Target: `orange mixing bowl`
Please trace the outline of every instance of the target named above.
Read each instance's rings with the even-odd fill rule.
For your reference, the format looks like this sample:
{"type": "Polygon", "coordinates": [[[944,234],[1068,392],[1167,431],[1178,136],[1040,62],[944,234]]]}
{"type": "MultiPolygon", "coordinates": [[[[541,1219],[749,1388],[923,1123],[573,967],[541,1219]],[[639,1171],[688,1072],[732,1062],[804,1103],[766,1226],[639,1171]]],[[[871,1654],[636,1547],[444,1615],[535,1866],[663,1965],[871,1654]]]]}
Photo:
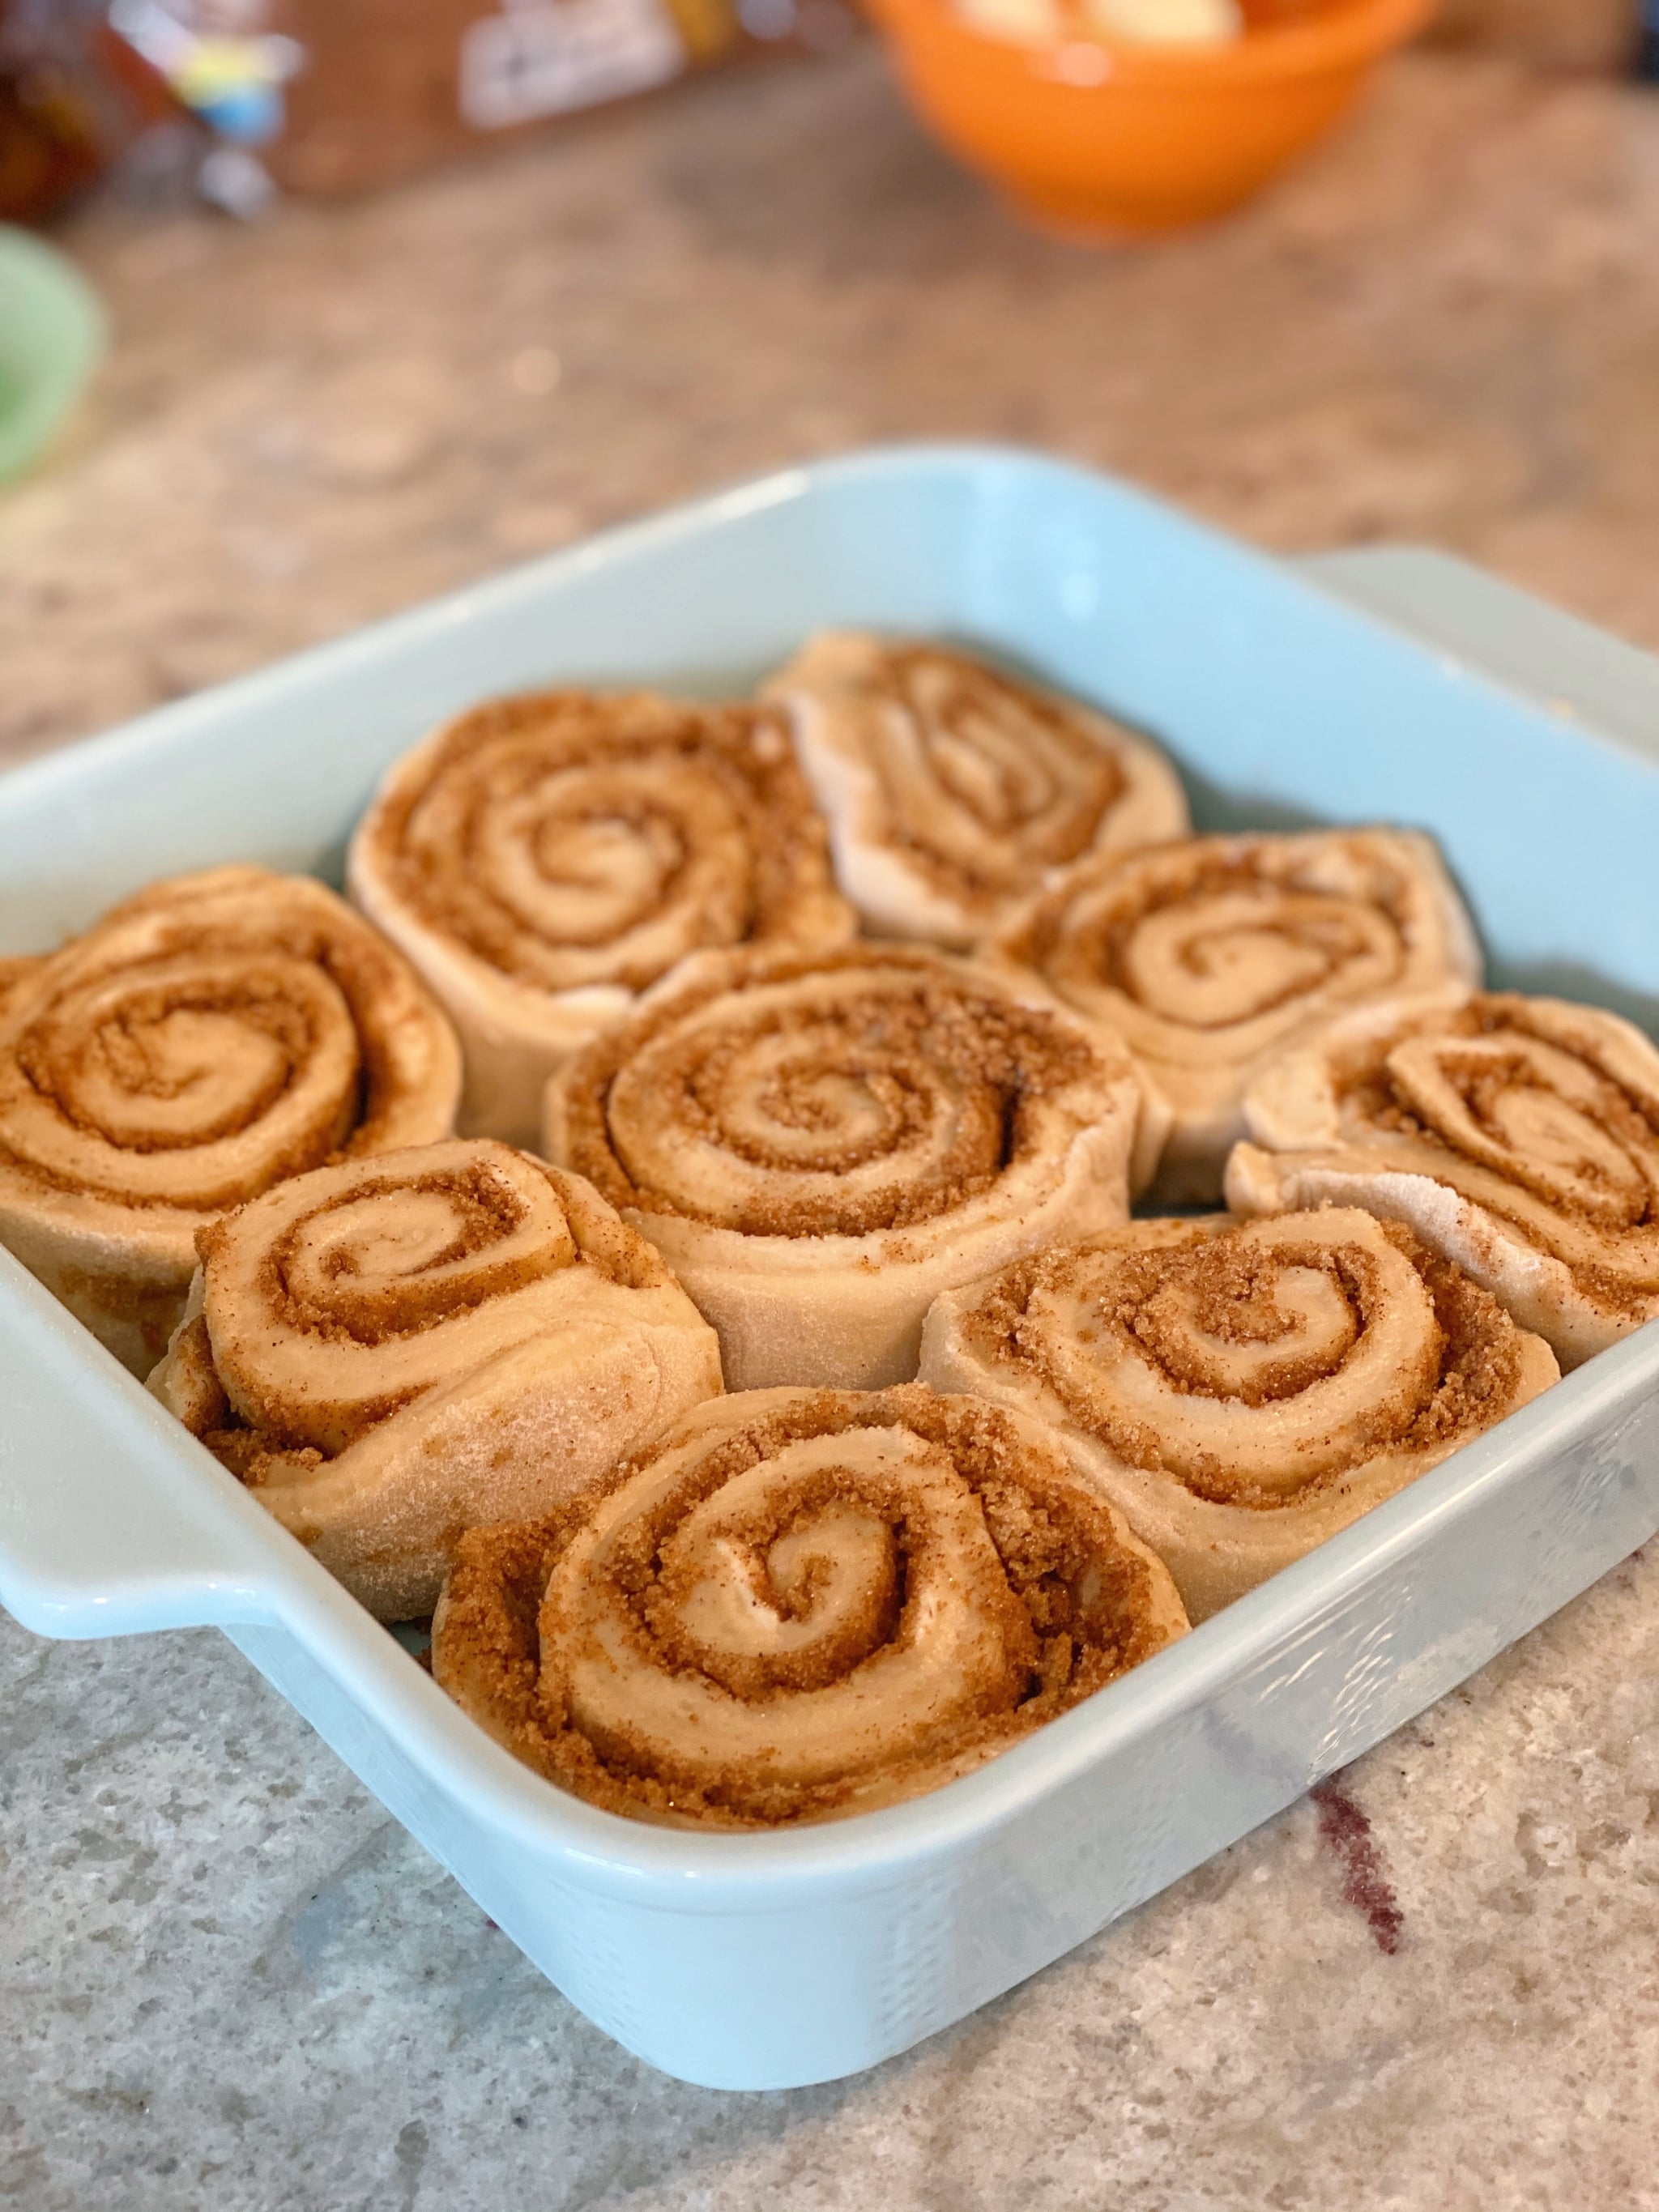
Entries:
{"type": "Polygon", "coordinates": [[[1379,58],[1419,31],[1436,12],[1436,0],[1256,0],[1245,35],[1226,46],[1194,47],[1113,45],[1084,35],[1034,46],[989,35],[962,21],[947,0],[872,0],[914,106],[941,142],[1047,227],[1109,235],[1144,235],[1216,217],[1244,200],[1326,131],[1352,103],[1379,58]]]}

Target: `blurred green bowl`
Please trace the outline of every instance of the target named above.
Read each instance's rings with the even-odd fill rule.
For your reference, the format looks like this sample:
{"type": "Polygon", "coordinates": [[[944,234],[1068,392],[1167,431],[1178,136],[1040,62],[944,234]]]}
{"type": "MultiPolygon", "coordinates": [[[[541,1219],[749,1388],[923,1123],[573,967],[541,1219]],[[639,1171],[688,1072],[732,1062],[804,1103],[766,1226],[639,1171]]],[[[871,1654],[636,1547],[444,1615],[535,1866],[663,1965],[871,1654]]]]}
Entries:
{"type": "Polygon", "coordinates": [[[66,258],[27,232],[0,224],[0,482],[25,470],[46,447],[82,392],[104,350],[106,328],[103,310],[93,292],[66,258]]]}

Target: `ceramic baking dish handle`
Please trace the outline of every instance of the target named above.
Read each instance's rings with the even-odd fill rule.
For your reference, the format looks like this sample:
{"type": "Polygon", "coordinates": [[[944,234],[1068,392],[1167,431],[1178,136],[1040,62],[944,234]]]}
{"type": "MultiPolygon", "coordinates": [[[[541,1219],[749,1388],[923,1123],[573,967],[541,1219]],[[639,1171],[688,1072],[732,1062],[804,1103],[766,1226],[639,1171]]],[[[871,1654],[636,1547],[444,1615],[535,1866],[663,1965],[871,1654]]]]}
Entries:
{"type": "Polygon", "coordinates": [[[186,1625],[248,1623],[270,1619],[269,1531],[259,1509],[106,1354],[92,1365],[87,1334],[3,1250],[0,1268],[13,1295],[0,1344],[0,1604],[37,1633],[82,1638],[186,1625]]]}

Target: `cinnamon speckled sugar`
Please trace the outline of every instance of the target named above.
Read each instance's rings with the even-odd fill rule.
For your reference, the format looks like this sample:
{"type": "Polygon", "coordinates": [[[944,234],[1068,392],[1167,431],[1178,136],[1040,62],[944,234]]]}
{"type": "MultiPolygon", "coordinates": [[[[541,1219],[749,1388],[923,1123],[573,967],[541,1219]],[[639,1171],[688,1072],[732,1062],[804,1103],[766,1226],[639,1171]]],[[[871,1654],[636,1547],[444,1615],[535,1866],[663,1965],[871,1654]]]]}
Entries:
{"type": "Polygon", "coordinates": [[[750,952],[696,955],[647,996],[629,1023],[595,1044],[549,1086],[546,1152],[586,1176],[660,1251],[720,1333],[729,1384],[881,1387],[914,1376],[921,1319],[933,1297],[1051,1242],[1125,1220],[1131,1189],[1151,1175],[1166,1117],[1116,1038],[1067,1013],[1043,988],[915,946],[863,945],[824,953],[750,952]]]}
{"type": "Polygon", "coordinates": [[[918,1794],[972,1770],[1183,1633],[1187,1621],[1169,1573],[1103,1498],[1074,1478],[1056,1441],[1030,1419],[910,1385],[877,1394],[781,1389],[738,1394],[700,1409],[616,1473],[601,1502],[562,1509],[535,1525],[476,1529],[463,1539],[433,1626],[435,1678],[499,1741],[549,1779],[613,1812],[684,1826],[772,1826],[842,1816],[918,1794]]]}
{"type": "Polygon", "coordinates": [[[924,1328],[921,1376],[939,1389],[971,1389],[1053,1423],[1078,1472],[1105,1492],[1170,1567],[1192,1618],[1200,1620],[1304,1554],[1559,1379],[1549,1346],[1516,1327],[1490,1294],[1403,1227],[1352,1209],[1330,1208],[1242,1224],[1224,1219],[1148,1221],[1042,1254],[939,1302],[924,1328]]]}
{"type": "Polygon", "coordinates": [[[722,1383],[714,1337],[656,1254],[581,1180],[489,1139],[457,1139],[301,1176],[202,1233],[200,1267],[181,1325],[149,1387],[369,1609],[391,1620],[428,1613],[465,1527],[547,1509],[583,1488],[722,1383]]]}

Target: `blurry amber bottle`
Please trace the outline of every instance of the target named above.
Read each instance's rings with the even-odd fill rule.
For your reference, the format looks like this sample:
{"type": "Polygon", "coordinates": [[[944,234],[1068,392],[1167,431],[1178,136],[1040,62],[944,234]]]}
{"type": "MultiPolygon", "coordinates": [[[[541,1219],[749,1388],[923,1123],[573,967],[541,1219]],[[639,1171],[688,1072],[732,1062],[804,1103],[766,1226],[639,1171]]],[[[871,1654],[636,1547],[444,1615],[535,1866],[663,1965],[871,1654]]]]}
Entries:
{"type": "Polygon", "coordinates": [[[108,31],[101,6],[90,0],[0,0],[0,220],[29,222],[44,219],[94,183],[149,124],[176,112],[158,80],[108,31]]]}

